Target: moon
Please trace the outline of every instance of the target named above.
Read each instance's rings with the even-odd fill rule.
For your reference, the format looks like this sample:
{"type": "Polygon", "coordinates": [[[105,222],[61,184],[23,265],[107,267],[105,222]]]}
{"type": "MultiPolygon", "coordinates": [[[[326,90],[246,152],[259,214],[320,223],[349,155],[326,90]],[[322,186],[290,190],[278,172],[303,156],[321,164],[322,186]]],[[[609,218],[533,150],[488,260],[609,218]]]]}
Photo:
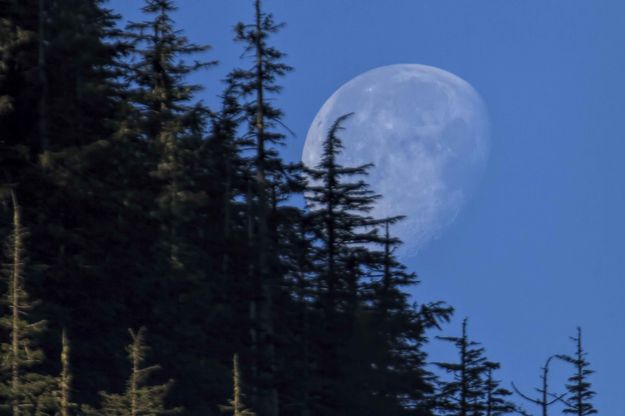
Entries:
{"type": "Polygon", "coordinates": [[[382,195],[370,214],[379,218],[403,214],[407,218],[393,228],[393,234],[405,242],[399,253],[403,256],[412,257],[433,240],[440,237],[444,230],[453,223],[483,175],[490,149],[489,125],[487,112],[484,103],[474,88],[460,77],[439,68],[417,64],[397,64],[372,69],[345,83],[328,98],[315,117],[308,131],[301,160],[306,166],[316,167],[321,160],[322,144],[332,123],[341,115],[353,112],[353,116],[347,119],[340,134],[344,148],[337,161],[344,166],[356,166],[368,163],[374,164],[366,180],[375,192],[382,195]]]}

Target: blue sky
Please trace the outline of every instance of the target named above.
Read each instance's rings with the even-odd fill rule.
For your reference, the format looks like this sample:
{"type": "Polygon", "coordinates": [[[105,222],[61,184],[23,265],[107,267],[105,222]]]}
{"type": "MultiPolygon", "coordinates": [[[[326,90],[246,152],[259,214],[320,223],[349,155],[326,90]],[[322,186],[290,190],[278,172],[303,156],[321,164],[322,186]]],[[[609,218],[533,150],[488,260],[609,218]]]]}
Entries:
{"type": "MultiPolygon", "coordinates": [[[[625,281],[624,240],[625,192],[624,51],[625,3],[618,0],[534,0],[514,1],[484,0],[350,0],[266,0],[265,7],[288,26],[275,39],[275,46],[289,54],[287,61],[296,69],[281,82],[285,90],[276,103],[286,111],[286,124],[296,133],[284,151],[286,158],[298,161],[309,125],[322,104],[341,84],[374,67],[398,63],[417,63],[440,67],[468,81],[481,94],[490,114],[492,147],[489,163],[479,189],[451,228],[408,263],[424,283],[414,291],[417,300],[445,299],[457,309],[456,317],[445,333],[458,334],[462,317],[470,317],[470,334],[485,346],[491,359],[502,362],[500,376],[508,386],[511,380],[528,393],[538,382],[538,369],[549,355],[573,351],[568,336],[582,325],[590,360],[596,372],[592,379],[597,395],[596,404],[601,415],[622,415],[625,411],[625,281]]],[[[251,19],[252,0],[180,0],[177,21],[193,41],[214,46],[209,58],[221,60],[219,66],[193,78],[208,88],[201,96],[210,105],[221,88],[219,81],[234,66],[242,66],[240,45],[232,43],[234,22],[251,19]]],[[[141,1],[113,0],[109,5],[136,21],[141,1]]],[[[554,364],[554,389],[568,370],[564,364],[554,364]]],[[[450,352],[435,342],[431,347],[433,358],[448,357],[450,352]]]]}

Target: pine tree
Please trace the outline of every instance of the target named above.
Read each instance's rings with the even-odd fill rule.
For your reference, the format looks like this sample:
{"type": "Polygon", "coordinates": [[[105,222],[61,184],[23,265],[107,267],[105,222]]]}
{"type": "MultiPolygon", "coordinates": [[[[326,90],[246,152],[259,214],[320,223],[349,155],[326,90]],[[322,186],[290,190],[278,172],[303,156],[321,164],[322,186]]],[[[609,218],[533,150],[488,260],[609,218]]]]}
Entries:
{"type": "Polygon", "coordinates": [[[256,351],[256,358],[250,370],[255,377],[260,388],[257,408],[270,415],[278,415],[280,405],[276,383],[276,359],[275,308],[276,288],[280,287],[281,276],[276,272],[275,235],[271,233],[277,224],[272,224],[271,191],[277,189],[285,171],[285,167],[273,145],[281,143],[285,135],[272,130],[281,124],[282,112],[270,103],[271,95],[281,91],[275,79],[286,74],[292,68],[282,62],[284,54],[268,44],[269,36],[278,32],[283,25],[275,23],[271,14],[263,13],[260,0],[255,0],[254,22],[250,24],[238,23],[235,28],[236,35],[235,40],[245,44],[245,54],[254,62],[249,70],[233,70],[233,76],[245,100],[243,106],[248,122],[248,134],[254,141],[254,154],[249,175],[250,180],[248,193],[250,244],[258,257],[250,267],[249,274],[259,294],[250,300],[250,317],[253,327],[250,334],[252,349],[256,351]]]}
{"type": "Polygon", "coordinates": [[[596,414],[597,411],[592,404],[592,400],[596,393],[591,390],[591,384],[588,380],[589,376],[595,372],[589,369],[590,364],[586,358],[587,354],[583,348],[582,343],[582,329],[577,327],[577,337],[570,337],[577,347],[574,355],[557,355],[558,358],[574,366],[575,372],[568,380],[569,382],[566,386],[568,393],[566,400],[566,406],[563,412],[567,414],[571,414],[581,416],[596,414]]]}
{"type": "Polygon", "coordinates": [[[248,409],[243,402],[244,395],[242,391],[243,385],[242,386],[241,374],[238,355],[234,353],[233,360],[232,374],[233,380],[233,397],[230,401],[229,405],[221,406],[220,407],[223,412],[231,412],[232,416],[255,416],[255,413],[248,409]]]}
{"type": "Polygon", "coordinates": [[[7,256],[6,268],[3,273],[6,284],[6,292],[2,299],[9,313],[0,319],[0,327],[9,333],[9,342],[0,344],[2,376],[0,380],[0,396],[4,397],[4,402],[13,416],[22,416],[33,415],[49,409],[52,383],[50,377],[34,372],[33,368],[42,363],[44,358],[43,353],[37,346],[37,339],[45,328],[45,321],[31,321],[30,317],[33,305],[29,300],[24,283],[24,274],[26,262],[24,250],[26,233],[22,223],[21,208],[18,202],[16,190],[10,187],[9,192],[13,214],[12,223],[12,231],[6,244],[7,256]]]}
{"type": "Polygon", "coordinates": [[[130,376],[126,383],[126,389],[123,394],[101,393],[102,402],[100,410],[96,412],[89,408],[86,413],[110,416],[137,416],[142,415],[153,416],[176,413],[180,409],[166,409],[164,402],[173,382],[157,385],[149,385],[149,379],[153,372],[159,369],[158,365],[144,367],[144,363],[148,349],[144,341],[145,327],[135,331],[129,330],[132,341],[127,348],[128,358],[131,365],[131,371],[130,376]]]}
{"type": "Polygon", "coordinates": [[[319,387],[316,393],[317,399],[323,410],[315,410],[327,414],[342,414],[349,411],[357,412],[356,407],[367,405],[356,397],[367,392],[346,381],[369,365],[356,347],[358,317],[363,306],[363,300],[360,295],[367,269],[376,261],[370,246],[380,240],[375,226],[380,223],[368,215],[378,197],[361,178],[352,182],[348,179],[364,176],[371,165],[344,167],[338,163],[337,158],[343,147],[338,134],[343,128],[342,123],[352,114],[346,114],[335,121],[327,134],[320,163],[314,168],[307,167],[306,171],[311,181],[305,195],[317,241],[313,249],[313,259],[316,270],[314,281],[315,302],[320,314],[316,332],[319,387]]]}
{"type": "Polygon", "coordinates": [[[239,87],[230,74],[225,81],[226,87],[221,96],[221,109],[211,117],[211,134],[208,142],[210,154],[211,176],[207,182],[208,187],[214,187],[209,193],[209,198],[214,201],[218,201],[213,214],[216,218],[223,218],[223,222],[211,221],[209,225],[216,225],[218,228],[212,230],[214,234],[222,236],[215,244],[223,251],[220,255],[221,271],[224,274],[232,273],[234,268],[231,260],[236,254],[230,250],[237,246],[237,227],[239,232],[245,228],[237,219],[245,214],[244,205],[236,202],[236,198],[245,194],[245,178],[248,167],[247,162],[242,155],[244,147],[252,145],[250,140],[239,137],[239,128],[243,120],[243,110],[239,101],[240,94],[239,87]],[[222,179],[217,182],[215,178],[222,179]]]}
{"type": "Polygon", "coordinates": [[[500,381],[496,380],[493,375],[495,370],[499,369],[500,367],[499,363],[486,362],[487,369],[487,373],[485,381],[485,386],[486,396],[484,400],[484,416],[497,416],[514,413],[517,410],[515,405],[506,398],[513,394],[508,390],[500,387],[500,381]]]}
{"type": "Polygon", "coordinates": [[[219,180],[212,176],[216,169],[212,164],[210,142],[206,137],[208,118],[211,113],[194,95],[203,88],[187,80],[189,76],[216,63],[202,60],[210,47],[193,43],[176,27],[173,17],[177,8],[172,0],[146,0],[142,9],[146,20],[127,25],[127,34],[132,42],[130,69],[127,75],[132,88],[130,96],[134,106],[133,121],[140,141],[145,144],[144,170],[143,177],[151,201],[149,209],[150,227],[155,237],[150,244],[151,259],[147,272],[133,288],[142,300],[134,324],[147,324],[151,329],[155,355],[167,375],[179,381],[171,392],[171,402],[193,403],[205,409],[207,404],[196,398],[216,393],[209,392],[210,373],[221,357],[207,357],[207,349],[216,350],[209,328],[220,326],[212,320],[218,318],[208,305],[214,304],[222,295],[219,291],[219,268],[215,267],[215,223],[224,224],[210,216],[217,201],[209,199],[219,180]],[[186,345],[185,354],[173,354],[181,345],[186,345]]]}
{"type": "Polygon", "coordinates": [[[172,0],[146,0],[142,11],[151,19],[127,25],[128,35],[132,40],[135,58],[128,76],[137,87],[133,95],[139,110],[138,124],[153,147],[155,166],[150,174],[160,182],[161,193],[156,197],[161,211],[157,213],[163,230],[164,249],[171,268],[180,269],[184,266],[183,218],[188,205],[193,199],[193,190],[188,189],[188,174],[185,170],[185,157],[191,156],[183,141],[196,138],[201,133],[207,110],[199,103],[193,105],[191,101],[195,93],[202,89],[199,85],[186,83],[185,78],[194,72],[214,65],[215,61],[186,63],[184,57],[206,52],[210,46],[193,44],[176,29],[171,16],[177,9],[172,0]]]}
{"type": "Polygon", "coordinates": [[[342,144],[337,132],[343,129],[342,123],[352,115],[347,114],[338,118],[331,127],[325,140],[321,162],[314,168],[307,167],[306,171],[310,178],[311,183],[306,192],[306,198],[312,220],[321,244],[316,253],[318,263],[322,264],[322,271],[318,284],[322,289],[322,304],[329,316],[340,310],[347,310],[350,286],[349,277],[343,274],[349,267],[349,262],[353,260],[358,250],[367,244],[379,241],[375,226],[380,223],[368,215],[379,196],[373,193],[362,179],[349,183],[345,179],[367,175],[370,164],[354,167],[344,167],[338,163],[337,158],[342,149],[342,144]]]}
{"type": "Polygon", "coordinates": [[[390,230],[391,225],[401,220],[401,217],[385,218],[382,224],[383,231],[382,250],[376,253],[379,259],[369,275],[371,283],[366,286],[364,296],[369,306],[365,313],[370,315],[369,324],[363,329],[369,334],[367,345],[370,350],[371,371],[367,375],[374,399],[367,405],[378,413],[403,415],[410,410],[415,414],[428,414],[428,398],[433,392],[434,375],[426,369],[427,359],[424,347],[427,341],[426,331],[433,328],[439,328],[440,323],[448,321],[453,309],[440,302],[418,305],[409,303],[406,288],[415,286],[419,284],[416,274],[408,272],[403,264],[399,262],[394,253],[401,241],[391,236],[390,230]]]}
{"type": "Polygon", "coordinates": [[[69,342],[67,338],[65,329],[62,333],[62,346],[60,358],[61,364],[61,371],[58,377],[57,407],[59,416],[70,416],[70,409],[74,408],[75,404],[71,400],[71,393],[72,375],[70,369],[70,357],[69,359],[70,349],[69,342]]]}
{"type": "Polygon", "coordinates": [[[495,406],[500,396],[505,395],[505,391],[498,391],[496,384],[492,378],[492,370],[499,365],[495,363],[489,362],[484,354],[484,348],[480,347],[478,343],[469,339],[467,331],[467,319],[465,318],[462,325],[462,334],[458,337],[438,337],[438,339],[454,344],[459,353],[459,362],[452,363],[436,362],[436,366],[453,376],[453,380],[440,382],[440,389],[438,393],[438,397],[435,401],[437,410],[439,410],[441,415],[453,415],[466,416],[483,415],[488,409],[488,405],[495,406]]]}

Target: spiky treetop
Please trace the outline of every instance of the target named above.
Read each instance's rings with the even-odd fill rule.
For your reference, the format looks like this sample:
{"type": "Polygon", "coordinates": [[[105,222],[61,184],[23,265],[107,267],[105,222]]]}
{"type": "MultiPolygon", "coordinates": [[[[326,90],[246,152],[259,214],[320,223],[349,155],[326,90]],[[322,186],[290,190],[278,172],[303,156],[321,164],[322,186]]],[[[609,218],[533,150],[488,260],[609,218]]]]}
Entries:
{"type": "Polygon", "coordinates": [[[484,354],[484,350],[479,343],[469,340],[467,332],[467,319],[465,318],[462,325],[462,334],[458,337],[436,337],[439,339],[454,344],[459,353],[459,361],[454,363],[438,362],[434,364],[454,377],[451,381],[441,383],[437,407],[444,415],[455,415],[466,416],[485,411],[484,400],[486,395],[484,379],[488,370],[493,368],[493,363],[488,362],[484,354]]]}
{"type": "Polygon", "coordinates": [[[132,341],[126,349],[131,366],[131,372],[126,384],[126,391],[122,394],[113,394],[102,392],[102,404],[100,413],[107,416],[154,416],[175,413],[180,409],[166,409],[164,401],[174,381],[159,385],[149,385],[149,379],[153,372],[159,369],[159,365],[143,366],[148,348],[145,344],[145,327],[137,331],[129,330],[132,341]]]}
{"type": "Polygon", "coordinates": [[[13,416],[28,415],[49,408],[52,389],[52,378],[33,372],[31,368],[41,363],[44,358],[42,350],[37,347],[37,337],[45,330],[45,321],[31,321],[30,316],[33,306],[24,287],[25,247],[26,232],[22,225],[21,209],[15,189],[9,190],[13,213],[12,230],[6,243],[6,260],[2,273],[6,291],[2,298],[2,303],[10,312],[0,318],[0,328],[8,334],[9,342],[0,344],[0,396],[6,398],[3,405],[10,408],[13,416]]]}
{"type": "Polygon", "coordinates": [[[186,83],[186,77],[196,71],[214,65],[215,61],[199,61],[187,62],[182,58],[203,53],[210,49],[210,45],[198,45],[192,43],[176,29],[171,14],[177,10],[172,0],[146,0],[143,12],[152,18],[146,21],[129,23],[127,27],[137,59],[131,65],[130,78],[138,87],[134,94],[136,103],[145,108],[144,121],[148,131],[149,138],[160,141],[166,141],[168,136],[175,134],[172,130],[179,131],[192,127],[198,107],[190,103],[195,93],[201,89],[200,85],[186,83]]]}
{"type": "Polygon", "coordinates": [[[583,349],[582,340],[582,331],[579,326],[577,329],[577,336],[570,338],[575,344],[576,350],[574,355],[558,355],[557,357],[573,365],[575,369],[575,373],[569,377],[566,386],[568,393],[566,401],[566,408],[562,411],[567,414],[571,414],[579,416],[584,416],[598,413],[592,404],[592,400],[596,394],[591,388],[591,384],[588,380],[589,376],[595,372],[589,369],[590,363],[586,360],[587,354],[583,349]]]}

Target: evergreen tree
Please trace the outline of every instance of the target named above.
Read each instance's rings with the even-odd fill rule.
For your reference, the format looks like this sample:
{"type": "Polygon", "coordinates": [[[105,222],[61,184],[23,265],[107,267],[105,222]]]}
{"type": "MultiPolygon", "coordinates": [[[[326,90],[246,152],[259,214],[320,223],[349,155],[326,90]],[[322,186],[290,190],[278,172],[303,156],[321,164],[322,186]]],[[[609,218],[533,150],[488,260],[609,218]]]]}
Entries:
{"type": "Polygon", "coordinates": [[[162,239],[166,242],[163,248],[172,268],[179,269],[184,266],[183,217],[188,204],[193,202],[193,190],[188,188],[189,175],[185,170],[185,157],[192,157],[183,143],[186,139],[196,139],[203,129],[204,117],[208,111],[199,103],[192,105],[194,94],[202,88],[198,85],[185,83],[185,78],[190,74],[216,63],[195,61],[190,64],[184,61],[184,57],[205,52],[210,46],[190,43],[175,27],[171,14],[177,9],[172,0],[146,0],[142,12],[151,18],[142,22],[128,24],[127,31],[133,42],[133,49],[137,58],[131,67],[130,80],[138,86],[134,92],[135,101],[139,108],[139,126],[153,147],[155,166],[151,173],[159,182],[160,192],[157,198],[160,210],[157,214],[164,232],[162,239]]]}
{"type": "Polygon", "coordinates": [[[15,191],[12,187],[9,192],[13,214],[12,221],[12,231],[6,243],[6,261],[3,273],[6,291],[2,299],[3,303],[8,311],[0,320],[0,328],[8,332],[10,341],[0,344],[2,376],[0,380],[0,395],[5,399],[3,407],[8,407],[12,416],[34,415],[49,410],[52,384],[50,378],[33,370],[43,361],[43,351],[37,347],[37,339],[45,327],[45,321],[32,321],[30,317],[33,305],[29,300],[24,283],[24,274],[26,263],[24,250],[26,234],[22,224],[21,208],[15,191]]]}
{"type": "Polygon", "coordinates": [[[242,391],[241,370],[240,372],[238,355],[234,353],[233,360],[233,366],[232,370],[233,380],[233,397],[230,401],[230,404],[225,406],[220,406],[222,411],[229,412],[234,416],[254,416],[255,413],[246,408],[245,404],[243,402],[244,395],[242,391]]]}
{"type": "Polygon", "coordinates": [[[467,319],[465,318],[462,325],[462,334],[458,337],[437,337],[443,341],[453,343],[459,352],[459,361],[452,363],[436,362],[436,366],[453,376],[453,380],[440,382],[440,389],[438,393],[435,406],[441,415],[449,415],[472,416],[482,415],[489,411],[507,412],[507,403],[499,404],[501,397],[505,395],[505,391],[497,389],[497,383],[492,378],[492,370],[500,365],[488,361],[484,354],[484,348],[480,347],[478,343],[469,339],[467,331],[467,319]],[[503,410],[494,410],[495,407],[503,410]],[[488,409],[489,405],[494,408],[488,409]]]}
{"type": "Polygon", "coordinates": [[[62,335],[62,346],[60,358],[61,364],[61,371],[58,378],[58,384],[57,407],[59,416],[70,416],[70,409],[74,408],[75,404],[71,400],[71,391],[72,375],[70,369],[70,357],[69,359],[70,349],[69,342],[66,335],[66,331],[64,329],[62,335]]]}
{"type": "Polygon", "coordinates": [[[367,215],[378,196],[374,194],[363,180],[349,181],[351,177],[365,176],[370,165],[354,167],[344,167],[338,163],[337,158],[342,149],[342,143],[338,135],[343,123],[352,114],[347,114],[335,120],[324,142],[321,162],[314,168],[306,168],[311,181],[306,194],[310,214],[317,241],[313,249],[316,274],[314,281],[316,306],[319,310],[320,317],[316,331],[319,388],[316,393],[318,405],[323,405],[322,410],[315,410],[325,414],[343,414],[349,410],[356,412],[356,406],[367,406],[363,403],[359,404],[356,396],[365,393],[354,386],[354,391],[350,390],[351,384],[347,381],[357,369],[367,365],[357,349],[349,350],[348,346],[355,334],[356,317],[362,306],[360,294],[367,266],[374,263],[375,257],[368,246],[379,241],[375,226],[380,223],[367,215]]]}
{"type": "Polygon", "coordinates": [[[187,82],[187,77],[216,63],[191,59],[196,56],[202,59],[209,46],[191,43],[176,27],[173,16],[177,8],[172,0],[146,0],[142,10],[146,17],[144,21],[128,24],[127,31],[133,46],[128,76],[132,89],[131,96],[135,109],[133,122],[145,150],[143,177],[152,202],[148,208],[154,239],[150,244],[151,258],[147,272],[134,287],[141,302],[137,306],[140,311],[135,317],[135,324],[144,323],[150,327],[156,356],[165,374],[180,381],[172,390],[172,402],[193,403],[204,410],[209,405],[196,398],[212,394],[208,391],[211,375],[221,357],[208,356],[212,351],[224,349],[212,345],[217,343],[209,328],[223,326],[215,321],[222,312],[207,306],[221,303],[219,269],[216,264],[214,225],[223,223],[211,215],[217,202],[208,198],[216,195],[213,191],[221,179],[214,178],[215,168],[212,164],[210,143],[205,136],[210,111],[194,99],[201,86],[187,82]],[[185,346],[184,354],[175,354],[181,344],[185,346]]]}
{"type": "Polygon", "coordinates": [[[376,253],[380,257],[369,276],[371,282],[366,288],[364,295],[370,305],[366,313],[370,315],[369,324],[364,330],[369,334],[367,345],[370,349],[371,371],[366,376],[375,398],[368,406],[377,409],[375,413],[383,413],[391,415],[418,414],[429,414],[427,398],[433,393],[434,375],[426,369],[427,356],[423,348],[427,341],[426,330],[439,327],[440,323],[448,321],[453,309],[440,302],[425,304],[419,308],[417,304],[409,304],[405,288],[416,286],[419,282],[415,273],[408,273],[405,266],[398,261],[394,253],[401,242],[390,234],[390,226],[403,218],[399,217],[384,219],[382,225],[384,232],[381,251],[376,253]]]}
{"type": "Polygon", "coordinates": [[[515,405],[506,399],[513,393],[508,390],[500,387],[500,381],[496,380],[493,375],[495,370],[499,369],[500,365],[497,363],[487,362],[487,373],[485,381],[485,385],[486,397],[484,401],[484,416],[497,416],[514,413],[517,410],[515,405]]]}
{"type": "Polygon", "coordinates": [[[248,123],[248,136],[253,139],[254,153],[249,174],[250,179],[247,203],[250,209],[248,217],[250,244],[257,257],[249,269],[249,277],[255,287],[256,295],[250,301],[250,319],[252,323],[250,338],[256,356],[250,370],[260,390],[256,408],[269,415],[278,415],[280,406],[279,393],[276,384],[276,360],[275,305],[276,291],[281,285],[282,278],[278,270],[278,258],[276,254],[275,235],[271,232],[278,227],[272,218],[271,190],[277,190],[286,170],[273,145],[281,143],[285,136],[273,129],[281,124],[282,111],[271,104],[271,95],[281,91],[276,79],[290,71],[291,67],[281,62],[284,54],[268,44],[269,36],[278,32],[283,25],[275,23],[271,14],[263,13],[260,0],[255,0],[254,22],[250,24],[238,23],[235,28],[236,35],[235,40],[245,44],[245,55],[253,61],[251,68],[233,71],[233,76],[245,100],[243,107],[248,123]]]}
{"type": "Polygon", "coordinates": [[[575,369],[575,373],[568,379],[569,383],[566,386],[568,393],[566,400],[566,406],[563,412],[569,414],[580,416],[595,414],[598,413],[591,402],[596,393],[591,390],[591,384],[588,380],[589,376],[595,372],[589,369],[590,364],[586,358],[587,354],[583,348],[582,343],[582,329],[577,327],[577,337],[570,337],[577,347],[574,355],[558,355],[557,357],[562,360],[573,365],[575,369]]]}
{"type": "Polygon", "coordinates": [[[145,329],[141,328],[137,333],[129,329],[132,341],[127,348],[128,358],[131,364],[131,371],[130,376],[126,383],[126,390],[121,394],[101,393],[102,401],[101,408],[97,413],[88,408],[87,413],[97,414],[109,416],[138,416],[142,415],[153,416],[168,414],[178,411],[180,409],[166,409],[164,402],[173,381],[164,384],[152,385],[147,383],[153,372],[159,369],[158,365],[144,367],[147,350],[144,339],[145,329]]]}
{"type": "Polygon", "coordinates": [[[220,254],[221,272],[225,274],[234,273],[233,257],[240,257],[243,253],[233,253],[231,249],[246,243],[241,243],[245,236],[245,226],[241,223],[240,218],[245,216],[245,207],[236,198],[245,195],[245,186],[248,164],[242,154],[245,147],[249,147],[252,143],[249,139],[239,137],[239,129],[244,117],[242,107],[239,101],[240,89],[230,73],[225,81],[226,87],[221,96],[221,109],[211,117],[211,134],[208,141],[210,155],[211,175],[207,182],[210,199],[217,202],[208,225],[217,228],[211,228],[212,233],[222,237],[215,240],[216,249],[222,251],[220,254]],[[213,220],[215,218],[223,218],[222,222],[213,220]],[[215,178],[222,179],[217,182],[215,178]]]}

